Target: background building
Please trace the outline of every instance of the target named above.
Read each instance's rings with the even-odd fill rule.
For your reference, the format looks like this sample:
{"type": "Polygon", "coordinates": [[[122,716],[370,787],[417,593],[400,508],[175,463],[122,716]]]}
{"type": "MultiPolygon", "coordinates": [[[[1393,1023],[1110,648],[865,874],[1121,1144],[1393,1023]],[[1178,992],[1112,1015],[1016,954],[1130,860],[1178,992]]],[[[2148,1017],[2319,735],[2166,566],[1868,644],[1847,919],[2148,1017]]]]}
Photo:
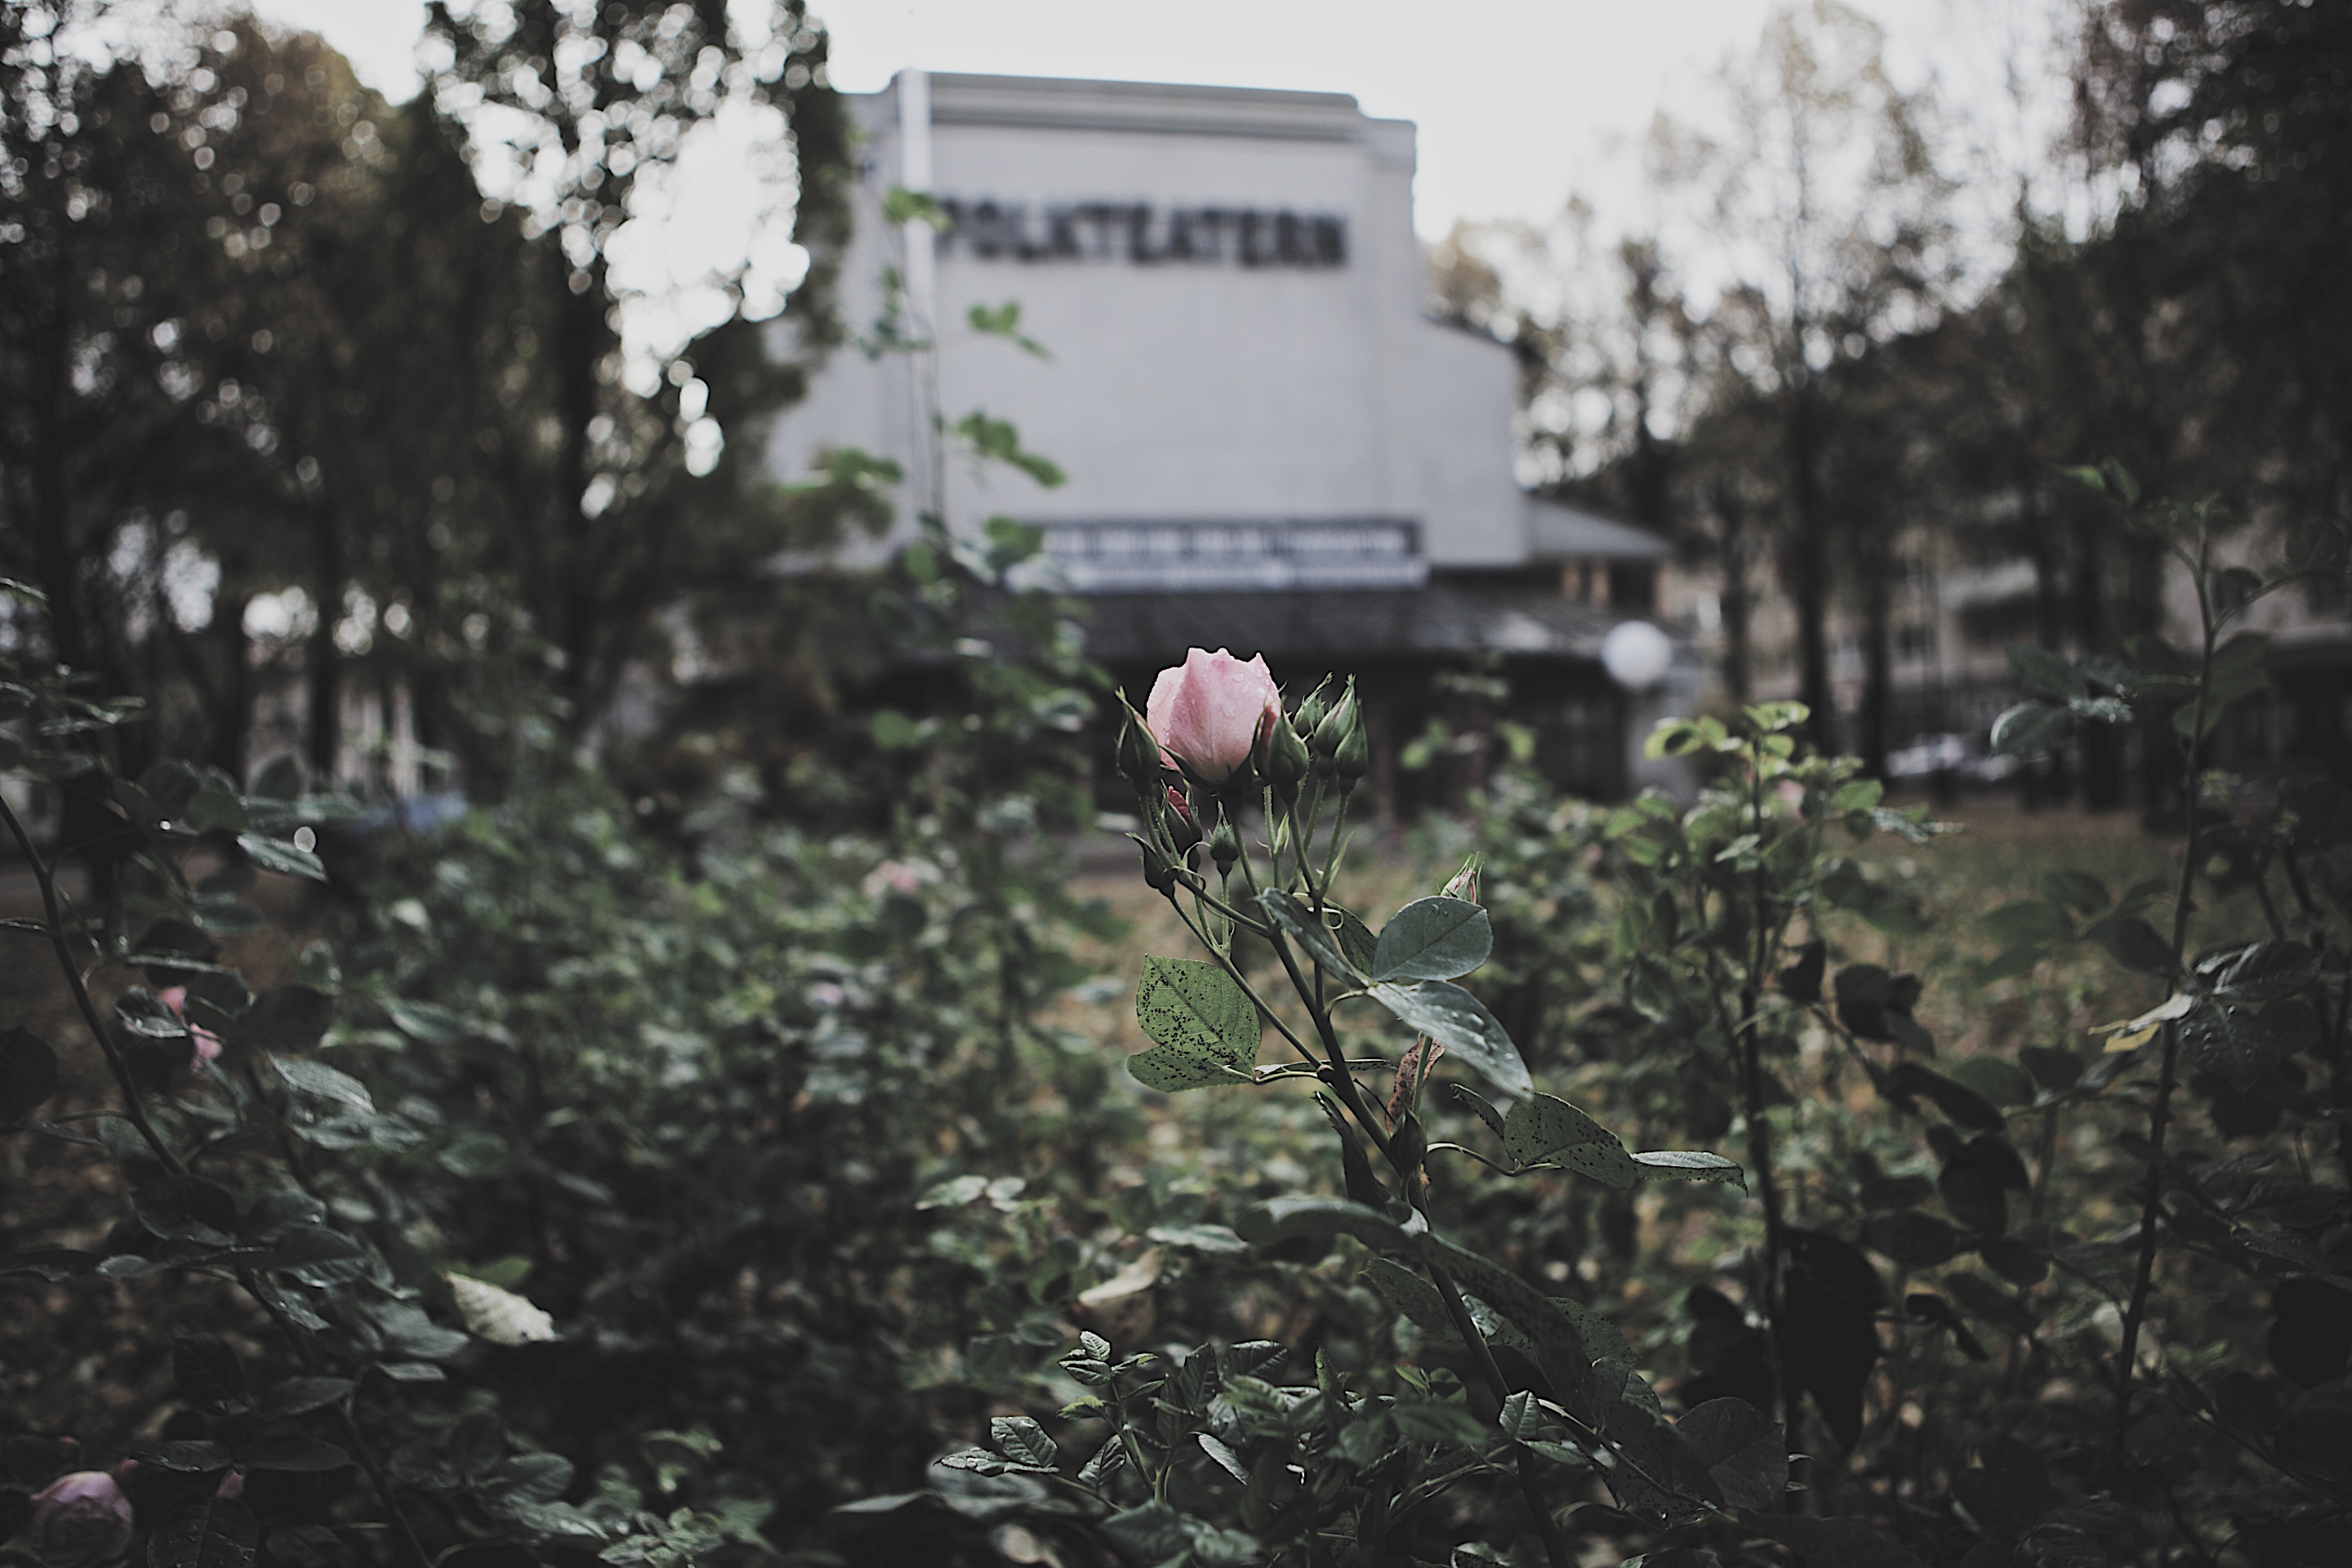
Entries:
{"type": "Polygon", "coordinates": [[[1365,686],[1383,790],[1409,797],[1474,783],[1475,766],[1422,784],[1395,776],[1395,759],[1429,728],[1507,717],[1537,731],[1541,760],[1564,784],[1611,794],[1631,782],[1629,745],[1672,685],[1633,700],[1600,667],[1601,639],[1621,620],[1654,615],[1667,546],[1636,529],[1528,496],[1513,478],[1517,368],[1504,344],[1426,317],[1424,265],[1412,222],[1412,125],[1366,117],[1346,95],[904,72],[883,92],[848,98],[866,139],[842,292],[857,348],[844,348],[768,435],[768,465],[785,479],[809,474],[839,447],[887,455],[907,470],[909,510],[929,498],[960,531],[1003,512],[1044,526],[1053,563],[1092,605],[1091,647],[1132,689],[1192,644],[1264,653],[1294,687],[1329,670],[1356,674],[1365,686]],[[1054,488],[953,456],[936,473],[928,427],[977,412],[1004,422],[1067,476],[1054,488]],[[929,193],[942,221],[892,224],[884,208],[893,188],[929,193]],[[932,353],[879,352],[896,336],[935,343],[932,353]]]}

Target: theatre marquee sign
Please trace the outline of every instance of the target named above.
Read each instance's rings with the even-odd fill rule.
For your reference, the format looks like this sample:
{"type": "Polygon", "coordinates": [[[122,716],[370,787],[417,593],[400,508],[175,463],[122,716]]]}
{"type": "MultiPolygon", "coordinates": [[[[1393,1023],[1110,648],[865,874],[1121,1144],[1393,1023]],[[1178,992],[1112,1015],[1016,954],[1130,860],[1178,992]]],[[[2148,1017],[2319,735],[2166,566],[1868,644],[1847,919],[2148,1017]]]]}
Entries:
{"type": "Polygon", "coordinates": [[[1107,260],[1143,265],[1240,266],[1244,268],[1328,269],[1344,266],[1347,247],[1346,220],[1342,216],[1252,207],[1177,206],[1101,201],[1037,205],[985,199],[940,198],[939,205],[948,220],[937,244],[942,258],[961,249],[978,258],[1035,262],[1107,260]]]}

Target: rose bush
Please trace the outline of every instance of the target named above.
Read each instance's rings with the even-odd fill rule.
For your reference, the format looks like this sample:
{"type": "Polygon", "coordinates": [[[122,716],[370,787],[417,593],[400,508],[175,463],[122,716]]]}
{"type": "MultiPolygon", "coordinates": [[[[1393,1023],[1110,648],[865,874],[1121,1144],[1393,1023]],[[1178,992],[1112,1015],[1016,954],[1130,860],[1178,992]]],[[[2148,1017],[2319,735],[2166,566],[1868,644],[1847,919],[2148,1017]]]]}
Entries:
{"type": "Polygon", "coordinates": [[[1255,747],[1281,713],[1279,693],[1261,654],[1244,663],[1222,647],[1213,654],[1194,647],[1181,666],[1162,670],[1147,701],[1146,725],[1168,759],[1204,784],[1223,784],[1249,763],[1255,747]]]}

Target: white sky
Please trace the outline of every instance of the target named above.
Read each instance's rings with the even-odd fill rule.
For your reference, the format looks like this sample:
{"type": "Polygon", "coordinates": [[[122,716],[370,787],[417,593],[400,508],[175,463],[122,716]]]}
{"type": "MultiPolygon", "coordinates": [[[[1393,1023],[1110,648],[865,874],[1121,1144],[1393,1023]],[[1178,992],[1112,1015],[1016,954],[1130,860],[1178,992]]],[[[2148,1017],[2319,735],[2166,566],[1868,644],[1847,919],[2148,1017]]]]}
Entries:
{"type": "MultiPolygon", "coordinates": [[[[834,84],[846,90],[874,90],[900,68],[1318,89],[1353,93],[1370,114],[1415,121],[1421,132],[1415,224],[1425,237],[1441,237],[1457,217],[1549,219],[1575,188],[1607,214],[1640,200],[1626,142],[1642,135],[1659,109],[1701,118],[1712,97],[1710,78],[1727,55],[1753,45],[1770,0],[817,0],[813,6],[832,36],[834,84]]],[[[1914,81],[1933,71],[1949,104],[1998,118],[2002,67],[2012,56],[2048,68],[2050,19],[2068,0],[1853,0],[1886,27],[1897,76],[1914,81]]],[[[250,0],[264,17],[323,32],[370,84],[398,99],[415,89],[413,47],[424,16],[423,0],[250,0]]]]}

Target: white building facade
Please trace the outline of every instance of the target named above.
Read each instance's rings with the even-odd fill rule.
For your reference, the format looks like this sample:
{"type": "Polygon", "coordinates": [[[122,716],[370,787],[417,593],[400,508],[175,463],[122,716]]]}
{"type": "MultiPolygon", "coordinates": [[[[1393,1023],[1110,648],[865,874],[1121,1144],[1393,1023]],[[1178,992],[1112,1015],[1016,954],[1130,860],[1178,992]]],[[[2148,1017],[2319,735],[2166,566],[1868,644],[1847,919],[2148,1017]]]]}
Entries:
{"type": "Polygon", "coordinates": [[[1413,126],[1368,116],[1346,95],[906,72],[880,93],[845,96],[863,136],[852,241],[839,279],[845,325],[866,351],[912,338],[930,353],[837,351],[765,437],[768,468],[785,480],[813,475],[832,448],[851,447],[895,459],[909,476],[904,513],[935,502],[960,532],[1003,513],[1039,526],[1071,589],[1096,599],[1097,652],[1116,669],[1180,656],[1186,642],[1336,661],[1486,656],[1571,663],[1590,675],[1608,626],[1650,605],[1590,592],[1599,566],[1644,583],[1667,551],[1650,536],[1528,497],[1513,476],[1518,372],[1507,346],[1428,318],[1423,262],[1412,223],[1413,126]],[[1011,468],[949,458],[934,475],[927,433],[935,415],[950,426],[973,412],[1005,422],[1066,477],[1050,489],[1011,468]],[[885,206],[898,188],[931,197],[941,223],[891,222],[885,206]],[[1011,304],[1036,352],[971,321],[1011,304]]]}

